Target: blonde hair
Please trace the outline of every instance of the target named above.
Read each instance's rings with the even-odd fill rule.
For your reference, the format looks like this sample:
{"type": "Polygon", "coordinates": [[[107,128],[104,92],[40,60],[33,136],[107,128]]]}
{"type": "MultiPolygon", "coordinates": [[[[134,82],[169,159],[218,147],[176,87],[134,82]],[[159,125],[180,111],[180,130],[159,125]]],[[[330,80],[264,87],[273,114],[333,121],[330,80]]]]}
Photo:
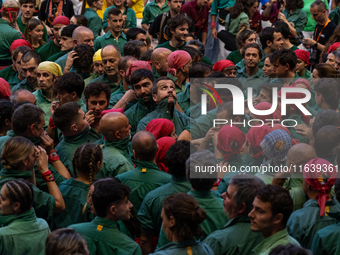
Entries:
{"type": "Polygon", "coordinates": [[[20,165],[24,159],[28,158],[34,151],[34,144],[30,141],[24,137],[18,136],[19,137],[14,137],[9,139],[5,144],[1,153],[1,163],[6,169],[17,170],[17,169],[20,165]]]}
{"type": "MultiPolygon", "coordinates": [[[[14,0],[7,0],[2,3],[2,8],[15,8],[19,9],[20,7],[20,5],[18,1],[14,0]]],[[[13,22],[16,20],[19,10],[17,11],[10,11],[12,19],[12,23],[13,22]]],[[[9,12],[7,11],[2,11],[1,13],[2,17],[8,18],[9,20],[9,12]]]]}

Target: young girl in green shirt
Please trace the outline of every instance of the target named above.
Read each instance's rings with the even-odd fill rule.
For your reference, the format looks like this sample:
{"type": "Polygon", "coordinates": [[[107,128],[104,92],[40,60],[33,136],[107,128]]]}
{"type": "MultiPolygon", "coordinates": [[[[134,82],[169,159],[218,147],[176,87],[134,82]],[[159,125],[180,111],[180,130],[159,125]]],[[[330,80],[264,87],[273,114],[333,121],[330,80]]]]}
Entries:
{"type": "Polygon", "coordinates": [[[32,46],[36,52],[42,47],[45,43],[42,38],[43,38],[44,30],[44,26],[42,22],[40,20],[36,19],[32,18],[34,19],[30,19],[26,27],[25,32],[25,38],[32,46]]]}

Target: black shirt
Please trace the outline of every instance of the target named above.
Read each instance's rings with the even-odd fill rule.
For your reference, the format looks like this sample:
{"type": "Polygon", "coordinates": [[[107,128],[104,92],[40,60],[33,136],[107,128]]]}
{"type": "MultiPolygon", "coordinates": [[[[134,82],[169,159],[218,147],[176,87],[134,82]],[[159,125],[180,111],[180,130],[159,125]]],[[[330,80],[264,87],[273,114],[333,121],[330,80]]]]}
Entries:
{"type": "MultiPolygon", "coordinates": [[[[49,2],[54,0],[44,0],[41,5],[40,10],[38,17],[41,21],[43,21],[50,27],[52,27],[53,20],[56,15],[56,13],[58,9],[58,2],[52,4],[52,12],[53,18],[49,17],[48,18],[49,8],[49,2]]],[[[74,14],[73,3],[69,0],[63,0],[63,2],[62,15],[67,17],[70,19],[74,14]]]]}
{"type": "MultiPolygon", "coordinates": [[[[316,42],[319,35],[321,31],[323,31],[322,32],[318,41],[319,44],[325,45],[329,39],[332,35],[334,31],[337,26],[334,22],[330,21],[324,29],[323,30],[324,25],[317,24],[313,33],[313,38],[316,42]]],[[[317,63],[319,63],[320,56],[321,52],[320,50],[317,50],[317,59],[316,57],[317,63]]]]}
{"type": "MultiPolygon", "coordinates": [[[[167,21],[171,18],[170,16],[170,12],[165,12],[167,13],[161,14],[160,14],[155,18],[154,22],[150,24],[149,30],[149,34],[154,38],[157,38],[158,40],[158,34],[159,34],[162,17],[164,14],[166,15],[162,28],[162,35],[159,44],[161,44],[169,40],[167,36],[166,27],[167,29],[167,21]]],[[[192,22],[192,25],[189,30],[189,33],[191,33],[194,31],[194,27],[192,22]]],[[[185,14],[181,12],[180,14],[185,14]]]]}

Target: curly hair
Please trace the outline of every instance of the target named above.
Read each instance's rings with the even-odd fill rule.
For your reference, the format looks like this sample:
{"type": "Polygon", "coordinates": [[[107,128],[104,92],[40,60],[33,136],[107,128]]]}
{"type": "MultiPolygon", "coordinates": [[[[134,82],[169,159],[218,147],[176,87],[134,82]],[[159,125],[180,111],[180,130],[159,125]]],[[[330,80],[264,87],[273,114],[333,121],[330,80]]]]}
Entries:
{"type": "Polygon", "coordinates": [[[93,82],[86,86],[86,87],[84,91],[84,95],[85,99],[90,99],[88,98],[92,95],[94,96],[98,96],[103,92],[104,92],[109,103],[110,99],[111,91],[111,89],[109,84],[102,82],[93,82]]]}
{"type": "Polygon", "coordinates": [[[75,59],[73,65],[76,70],[77,68],[77,73],[89,73],[91,70],[93,63],[93,56],[95,52],[94,51],[93,47],[90,46],[86,44],[80,44],[75,47],[75,51],[79,57],[80,58],[75,59]]]}
{"type": "Polygon", "coordinates": [[[297,63],[297,58],[296,54],[292,51],[288,49],[280,49],[282,50],[278,50],[272,53],[270,57],[270,62],[274,62],[279,59],[279,63],[282,65],[286,65],[288,62],[289,66],[289,69],[293,71],[297,63]]]}
{"type": "Polygon", "coordinates": [[[286,0],[286,2],[285,9],[289,11],[291,10],[302,9],[304,7],[304,3],[303,0],[286,0]]]}
{"type": "Polygon", "coordinates": [[[169,39],[173,38],[172,37],[171,29],[172,30],[174,30],[179,26],[186,24],[188,24],[188,27],[191,27],[192,22],[191,18],[190,18],[184,14],[179,14],[174,17],[169,19],[167,22],[167,29],[166,33],[169,39]]]}

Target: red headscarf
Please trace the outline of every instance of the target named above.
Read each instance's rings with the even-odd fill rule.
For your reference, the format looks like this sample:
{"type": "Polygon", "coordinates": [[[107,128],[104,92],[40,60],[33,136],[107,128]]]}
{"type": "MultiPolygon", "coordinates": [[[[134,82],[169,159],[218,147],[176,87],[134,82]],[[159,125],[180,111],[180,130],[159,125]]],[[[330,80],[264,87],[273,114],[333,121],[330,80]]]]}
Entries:
{"type": "MultiPolygon", "coordinates": [[[[287,93],[286,94],[286,98],[289,99],[301,99],[305,98],[305,95],[303,93],[295,92],[289,92],[287,93]]],[[[310,119],[310,118],[304,114],[297,108],[297,109],[300,113],[301,114],[301,118],[308,126],[310,119]]],[[[278,93],[278,96],[281,96],[281,89],[278,93]]],[[[296,87],[294,86],[288,86],[285,88],[296,87]]],[[[305,105],[304,103],[303,105],[305,105]]]]}
{"type": "Polygon", "coordinates": [[[58,24],[62,24],[66,26],[70,24],[70,21],[68,17],[64,16],[57,16],[53,21],[53,26],[58,24]]]}
{"type": "Polygon", "coordinates": [[[27,40],[21,39],[17,39],[13,41],[10,47],[10,51],[14,50],[15,49],[20,46],[27,46],[31,48],[33,50],[34,50],[32,46],[27,40]]]}
{"type": "Polygon", "coordinates": [[[0,12],[5,11],[9,12],[8,13],[9,18],[11,26],[13,25],[11,12],[19,12],[20,9],[18,8],[8,8],[4,7],[0,9],[0,12]]]}
{"type": "MultiPolygon", "coordinates": [[[[272,131],[279,129],[286,131],[289,135],[290,137],[290,132],[287,127],[285,127],[280,124],[274,124],[272,127],[272,131]]],[[[300,143],[300,141],[296,139],[291,138],[292,142],[292,145],[296,145],[296,144],[300,143]]]]}
{"type": "Polygon", "coordinates": [[[309,91],[311,90],[311,86],[308,80],[301,78],[298,79],[291,84],[290,87],[298,87],[295,85],[299,84],[302,84],[306,86],[309,91]]]}
{"type": "Polygon", "coordinates": [[[139,69],[146,69],[151,71],[152,73],[153,71],[151,65],[146,61],[136,61],[132,63],[126,72],[126,75],[129,76],[135,71],[139,69]]]}
{"type": "Polygon", "coordinates": [[[294,51],[297,57],[303,61],[308,65],[310,64],[309,62],[310,52],[309,52],[305,50],[298,49],[294,51]]]}
{"type": "Polygon", "coordinates": [[[303,172],[303,176],[307,183],[314,189],[320,191],[316,198],[318,199],[318,203],[320,208],[320,216],[324,216],[326,202],[329,197],[328,193],[329,193],[336,180],[337,176],[336,170],[335,166],[328,161],[324,159],[320,158],[315,158],[311,160],[306,164],[305,164],[303,172]],[[321,170],[317,170],[320,166],[322,167],[321,170]]]}
{"type": "Polygon", "coordinates": [[[257,149],[255,150],[259,152],[253,156],[253,158],[258,159],[262,154],[262,148],[260,145],[266,135],[272,131],[273,131],[269,126],[265,125],[264,125],[260,127],[255,126],[250,128],[246,136],[247,140],[252,148],[257,149]]]}
{"type": "Polygon", "coordinates": [[[156,163],[159,169],[163,171],[168,172],[168,169],[166,161],[166,153],[172,144],[173,145],[176,141],[174,138],[170,137],[163,137],[157,140],[158,147],[158,151],[156,154],[156,163]]]}
{"type": "Polygon", "coordinates": [[[153,120],[148,123],[145,129],[145,131],[147,131],[151,133],[155,136],[156,140],[166,136],[170,136],[170,135],[173,130],[175,126],[174,125],[170,120],[162,118],[158,118],[153,120]]]}
{"type": "Polygon", "coordinates": [[[9,100],[11,95],[11,91],[10,86],[6,80],[2,78],[0,78],[0,99],[5,99],[9,100]]]}
{"type": "Polygon", "coordinates": [[[223,156],[224,160],[224,161],[228,161],[230,157],[240,154],[243,144],[245,143],[246,137],[240,129],[234,126],[225,125],[219,130],[218,135],[218,148],[222,150],[224,154],[223,156]]]}
{"type": "Polygon", "coordinates": [[[340,42],[335,42],[337,43],[334,43],[330,46],[328,50],[328,54],[335,51],[339,46],[340,48],[340,42]]]}
{"type": "Polygon", "coordinates": [[[117,108],[119,109],[113,109],[105,110],[101,112],[101,116],[102,118],[105,114],[113,112],[119,112],[123,114],[125,114],[123,109],[121,108],[117,108]]]}
{"type": "Polygon", "coordinates": [[[191,58],[190,54],[185,51],[181,50],[177,50],[173,52],[168,56],[168,67],[169,67],[166,71],[170,73],[171,75],[176,76],[177,72],[178,69],[186,65],[191,59],[191,58]]]}
{"type": "MultiPolygon", "coordinates": [[[[266,115],[257,115],[253,114],[257,117],[256,118],[260,119],[264,122],[266,122],[266,119],[278,119],[279,121],[275,121],[277,124],[282,118],[281,114],[279,110],[275,109],[275,110],[272,114],[266,115]]],[[[271,108],[272,106],[273,105],[267,102],[262,102],[258,104],[253,107],[257,110],[267,110],[271,108]]]]}
{"type": "Polygon", "coordinates": [[[224,69],[231,66],[235,66],[233,62],[229,60],[221,60],[217,62],[216,62],[214,66],[213,67],[213,71],[220,71],[220,72],[224,69]]]}

